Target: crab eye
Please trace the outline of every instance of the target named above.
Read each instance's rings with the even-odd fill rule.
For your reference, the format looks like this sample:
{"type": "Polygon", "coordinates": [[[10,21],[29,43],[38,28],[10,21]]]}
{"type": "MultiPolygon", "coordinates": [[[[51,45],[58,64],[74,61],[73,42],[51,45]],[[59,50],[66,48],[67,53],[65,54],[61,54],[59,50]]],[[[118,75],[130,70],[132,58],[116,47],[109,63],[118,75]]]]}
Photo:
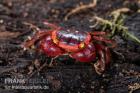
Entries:
{"type": "Polygon", "coordinates": [[[53,39],[53,41],[55,44],[59,44],[57,43],[59,42],[57,38],[53,39]]]}
{"type": "Polygon", "coordinates": [[[81,49],[85,47],[85,43],[83,42],[79,44],[79,46],[81,49]]]}

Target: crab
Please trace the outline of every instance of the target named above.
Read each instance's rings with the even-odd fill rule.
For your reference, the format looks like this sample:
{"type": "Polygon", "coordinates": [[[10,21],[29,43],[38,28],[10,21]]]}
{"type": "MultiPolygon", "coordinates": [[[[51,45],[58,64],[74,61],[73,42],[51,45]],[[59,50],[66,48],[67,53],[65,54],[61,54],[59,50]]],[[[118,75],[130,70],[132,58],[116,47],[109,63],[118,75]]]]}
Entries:
{"type": "Polygon", "coordinates": [[[92,32],[80,31],[73,29],[66,29],[56,25],[48,22],[49,21],[44,21],[43,24],[52,29],[40,29],[38,28],[35,34],[23,43],[22,46],[27,49],[36,44],[34,43],[37,42],[39,43],[39,47],[38,48],[42,51],[48,56],[54,58],[63,55],[67,54],[70,57],[78,61],[78,62],[89,63],[93,63],[95,70],[98,74],[102,74],[105,70],[109,63],[110,63],[111,59],[110,47],[107,45],[109,44],[113,46],[114,44],[113,40],[111,39],[107,39],[106,36],[107,33],[103,31],[96,31],[92,32]]]}

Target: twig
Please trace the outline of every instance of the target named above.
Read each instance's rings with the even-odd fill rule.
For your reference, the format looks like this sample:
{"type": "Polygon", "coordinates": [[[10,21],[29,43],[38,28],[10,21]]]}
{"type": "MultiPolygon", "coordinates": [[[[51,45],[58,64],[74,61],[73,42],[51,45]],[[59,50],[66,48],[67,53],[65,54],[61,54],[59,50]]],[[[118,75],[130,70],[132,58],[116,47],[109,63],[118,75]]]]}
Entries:
{"type": "Polygon", "coordinates": [[[25,25],[31,26],[29,27],[32,29],[37,31],[41,30],[39,28],[31,23],[25,22],[22,23],[25,25]]]}
{"type": "Polygon", "coordinates": [[[120,8],[118,9],[117,9],[112,12],[111,13],[111,14],[114,18],[113,22],[115,23],[119,20],[119,16],[120,17],[122,13],[127,13],[131,10],[128,8],[120,8]]]}
{"type": "Polygon", "coordinates": [[[136,12],[140,13],[140,9],[136,12]]]}
{"type": "Polygon", "coordinates": [[[17,37],[21,34],[18,32],[14,32],[6,31],[2,31],[4,32],[0,32],[0,39],[15,38],[17,37]]]}
{"type": "Polygon", "coordinates": [[[115,9],[112,13],[111,11],[111,15],[117,14],[126,13],[130,11],[130,9],[128,8],[123,7],[125,8],[120,8],[116,10],[115,9]]]}
{"type": "Polygon", "coordinates": [[[68,20],[68,16],[69,18],[70,16],[83,10],[85,10],[89,8],[94,8],[96,6],[97,2],[97,0],[92,0],[94,1],[90,4],[86,5],[82,5],[79,7],[73,9],[65,16],[64,20],[68,20]]]}

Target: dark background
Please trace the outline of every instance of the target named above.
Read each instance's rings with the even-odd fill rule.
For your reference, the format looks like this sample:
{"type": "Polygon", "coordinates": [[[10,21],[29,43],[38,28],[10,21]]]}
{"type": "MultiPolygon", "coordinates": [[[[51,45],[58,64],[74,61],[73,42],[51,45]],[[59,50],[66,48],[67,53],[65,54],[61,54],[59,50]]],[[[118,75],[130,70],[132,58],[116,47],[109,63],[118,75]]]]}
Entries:
{"type": "MultiPolygon", "coordinates": [[[[140,13],[137,12],[138,9],[140,9],[140,0],[98,0],[97,6],[92,9],[87,9],[71,16],[67,21],[64,21],[64,17],[68,14],[67,13],[73,9],[82,2],[84,4],[88,4],[92,2],[91,0],[0,0],[0,67],[1,65],[0,72],[0,78],[8,78],[6,77],[16,78],[24,76],[27,78],[29,77],[29,70],[28,68],[33,66],[34,59],[36,59],[42,64],[47,61],[47,62],[51,60],[43,54],[37,53],[33,50],[27,51],[23,51],[19,45],[24,41],[27,36],[31,34],[32,30],[29,26],[22,23],[24,22],[28,22],[33,24],[41,28],[42,28],[42,20],[46,19],[50,22],[54,23],[67,28],[71,28],[73,27],[78,30],[85,31],[90,31],[99,30],[102,28],[96,28],[92,29],[88,26],[93,25],[93,23],[89,21],[95,14],[99,16],[104,18],[108,18],[111,12],[116,9],[125,7],[130,8],[132,12],[128,14],[125,20],[125,24],[129,29],[129,31],[135,35],[140,39],[140,13]]],[[[140,91],[137,87],[140,87],[140,45],[127,39],[123,39],[119,36],[115,36],[118,46],[112,50],[112,62],[109,68],[107,68],[104,74],[100,76],[94,70],[90,64],[75,63],[74,60],[68,57],[61,57],[56,60],[58,62],[57,65],[52,68],[45,68],[39,72],[34,74],[31,78],[44,78],[49,80],[49,84],[50,90],[8,90],[4,89],[4,86],[1,80],[0,85],[0,93],[52,93],[56,92],[73,93],[129,93],[131,89],[130,90],[130,86],[137,89],[132,93],[139,93],[140,91]],[[119,55],[113,51],[116,51],[122,55],[119,55]],[[134,84],[138,84],[137,85],[135,88],[134,84]]]]}

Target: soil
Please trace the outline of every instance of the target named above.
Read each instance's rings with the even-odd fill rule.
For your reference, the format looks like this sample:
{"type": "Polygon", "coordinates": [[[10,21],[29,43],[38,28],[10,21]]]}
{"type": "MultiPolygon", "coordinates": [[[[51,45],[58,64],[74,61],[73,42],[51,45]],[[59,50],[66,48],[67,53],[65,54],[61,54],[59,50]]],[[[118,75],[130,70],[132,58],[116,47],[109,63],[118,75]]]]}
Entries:
{"type": "Polygon", "coordinates": [[[74,28],[81,31],[93,31],[102,29],[98,27],[96,28],[91,28],[89,27],[95,23],[88,21],[95,15],[99,16],[103,18],[108,18],[113,10],[125,7],[130,8],[132,12],[128,14],[125,20],[125,24],[129,29],[129,31],[140,39],[140,13],[136,11],[140,8],[140,1],[136,0],[130,1],[132,0],[97,0],[97,6],[92,9],[87,9],[78,13],[71,15],[67,21],[64,20],[64,17],[73,9],[78,6],[81,2],[84,4],[88,4],[92,2],[92,0],[0,0],[0,67],[0,93],[60,93],[106,93],[140,93],[140,45],[128,39],[125,39],[118,35],[115,38],[117,43],[117,47],[112,50],[112,60],[110,65],[102,75],[98,75],[94,70],[94,69],[91,65],[75,62],[75,60],[65,56],[60,57],[55,60],[56,62],[55,66],[49,68],[45,66],[42,70],[35,73],[30,77],[31,73],[37,70],[37,65],[41,65],[46,62],[50,62],[51,58],[35,50],[24,51],[20,46],[27,38],[30,35],[32,35],[33,31],[29,26],[24,24],[24,22],[32,23],[33,24],[40,28],[45,28],[42,24],[43,19],[66,28],[74,28]],[[20,78],[22,77],[30,79],[36,78],[34,79],[43,79],[47,80],[47,85],[48,89],[17,89],[19,90],[13,89],[7,89],[5,82],[5,78],[20,78]]]}

